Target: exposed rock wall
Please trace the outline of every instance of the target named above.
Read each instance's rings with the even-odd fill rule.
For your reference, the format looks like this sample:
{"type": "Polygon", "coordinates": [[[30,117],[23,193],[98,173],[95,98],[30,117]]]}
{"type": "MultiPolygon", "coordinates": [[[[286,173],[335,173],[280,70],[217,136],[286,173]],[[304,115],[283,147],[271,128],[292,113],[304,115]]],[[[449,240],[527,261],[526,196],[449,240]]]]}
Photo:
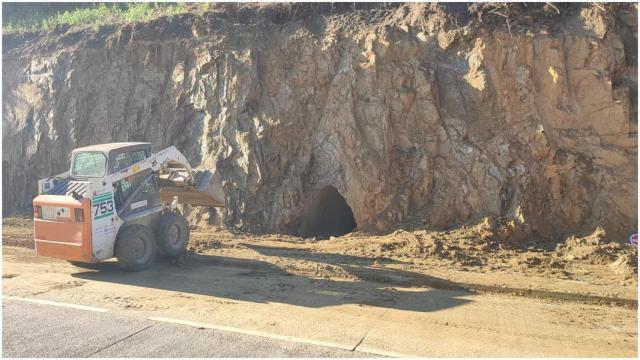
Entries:
{"type": "Polygon", "coordinates": [[[295,232],[306,200],[324,186],[333,186],[347,200],[360,230],[388,231],[409,217],[424,218],[427,224],[442,227],[488,215],[509,219],[518,230],[513,236],[530,235],[549,238],[591,230],[599,224],[616,236],[635,230],[637,219],[637,46],[637,9],[620,10],[614,15],[589,8],[574,7],[560,18],[526,22],[524,17],[496,25],[474,21],[462,27],[448,24],[440,8],[412,5],[381,13],[364,11],[277,21],[256,11],[210,13],[158,20],[148,24],[3,38],[3,212],[28,211],[39,178],[66,170],[69,151],[80,145],[116,141],[152,141],[158,149],[175,144],[194,164],[222,170],[228,206],[224,212],[226,223],[252,231],[295,232]]]}

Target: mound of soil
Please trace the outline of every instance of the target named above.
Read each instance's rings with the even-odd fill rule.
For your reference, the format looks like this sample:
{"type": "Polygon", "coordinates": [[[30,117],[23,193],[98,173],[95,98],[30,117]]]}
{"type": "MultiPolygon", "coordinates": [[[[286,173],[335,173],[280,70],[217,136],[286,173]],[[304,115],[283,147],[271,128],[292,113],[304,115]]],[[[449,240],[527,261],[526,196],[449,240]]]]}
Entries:
{"type": "Polygon", "coordinates": [[[609,265],[614,273],[615,273],[626,278],[630,278],[634,277],[637,278],[638,274],[638,261],[637,252],[633,253],[625,254],[619,256],[618,259],[609,265]]]}
{"type": "Polygon", "coordinates": [[[606,231],[599,227],[591,234],[584,237],[570,236],[564,243],[558,244],[555,252],[557,256],[567,261],[581,260],[593,264],[608,264],[624,255],[628,255],[633,252],[637,253],[637,249],[629,245],[625,245],[615,242],[607,241],[606,231]]]}

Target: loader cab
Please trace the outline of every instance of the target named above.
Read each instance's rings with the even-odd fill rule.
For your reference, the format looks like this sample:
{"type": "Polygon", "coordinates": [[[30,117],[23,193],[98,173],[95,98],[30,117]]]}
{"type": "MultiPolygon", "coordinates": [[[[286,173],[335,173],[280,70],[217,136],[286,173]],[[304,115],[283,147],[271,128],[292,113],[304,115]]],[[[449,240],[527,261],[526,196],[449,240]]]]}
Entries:
{"type": "MultiPolygon", "coordinates": [[[[91,178],[101,178],[116,173],[152,156],[151,143],[110,143],[84,147],[76,149],[72,152],[72,157],[70,173],[75,180],[91,180],[91,178]]],[[[161,205],[158,195],[158,180],[151,170],[147,169],[122,179],[114,183],[113,195],[117,214],[124,219],[130,218],[161,205]]]]}
{"type": "Polygon", "coordinates": [[[114,143],[95,145],[74,149],[71,156],[71,166],[70,173],[73,178],[78,180],[88,178],[100,178],[115,173],[151,156],[151,144],[141,142],[137,143],[114,143]]]}

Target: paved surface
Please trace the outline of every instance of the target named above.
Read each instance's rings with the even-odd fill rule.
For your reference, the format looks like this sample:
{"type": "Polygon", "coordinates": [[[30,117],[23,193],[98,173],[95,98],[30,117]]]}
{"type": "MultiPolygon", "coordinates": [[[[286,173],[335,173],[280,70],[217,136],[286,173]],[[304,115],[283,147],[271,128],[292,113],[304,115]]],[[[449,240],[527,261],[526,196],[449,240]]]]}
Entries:
{"type": "Polygon", "coordinates": [[[106,312],[96,312],[3,299],[3,330],[2,353],[3,357],[339,357],[372,356],[365,353],[348,351],[334,348],[304,344],[210,329],[204,329],[183,325],[172,324],[106,312]]]}

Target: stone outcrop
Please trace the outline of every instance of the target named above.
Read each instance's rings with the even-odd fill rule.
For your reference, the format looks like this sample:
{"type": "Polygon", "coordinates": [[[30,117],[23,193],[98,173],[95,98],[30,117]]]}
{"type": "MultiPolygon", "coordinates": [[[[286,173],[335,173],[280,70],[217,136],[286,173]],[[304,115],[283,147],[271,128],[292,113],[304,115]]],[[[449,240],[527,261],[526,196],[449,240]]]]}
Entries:
{"type": "Polygon", "coordinates": [[[77,146],[114,141],[151,141],[159,149],[174,144],[196,165],[219,168],[223,177],[228,206],[223,212],[226,224],[247,230],[296,233],[309,200],[328,185],[338,191],[352,210],[358,229],[377,232],[392,230],[409,217],[423,218],[425,223],[440,228],[486,216],[500,217],[512,222],[513,236],[551,238],[592,230],[599,225],[615,238],[637,229],[637,11],[632,4],[609,13],[596,7],[574,5],[556,17],[529,20],[524,12],[507,23],[503,17],[487,15],[455,26],[444,10],[431,5],[404,5],[396,8],[282,17],[269,16],[251,8],[192,14],[130,26],[62,30],[47,34],[5,35],[3,54],[3,212],[29,211],[37,179],[66,170],[70,151],[77,146]]]}

